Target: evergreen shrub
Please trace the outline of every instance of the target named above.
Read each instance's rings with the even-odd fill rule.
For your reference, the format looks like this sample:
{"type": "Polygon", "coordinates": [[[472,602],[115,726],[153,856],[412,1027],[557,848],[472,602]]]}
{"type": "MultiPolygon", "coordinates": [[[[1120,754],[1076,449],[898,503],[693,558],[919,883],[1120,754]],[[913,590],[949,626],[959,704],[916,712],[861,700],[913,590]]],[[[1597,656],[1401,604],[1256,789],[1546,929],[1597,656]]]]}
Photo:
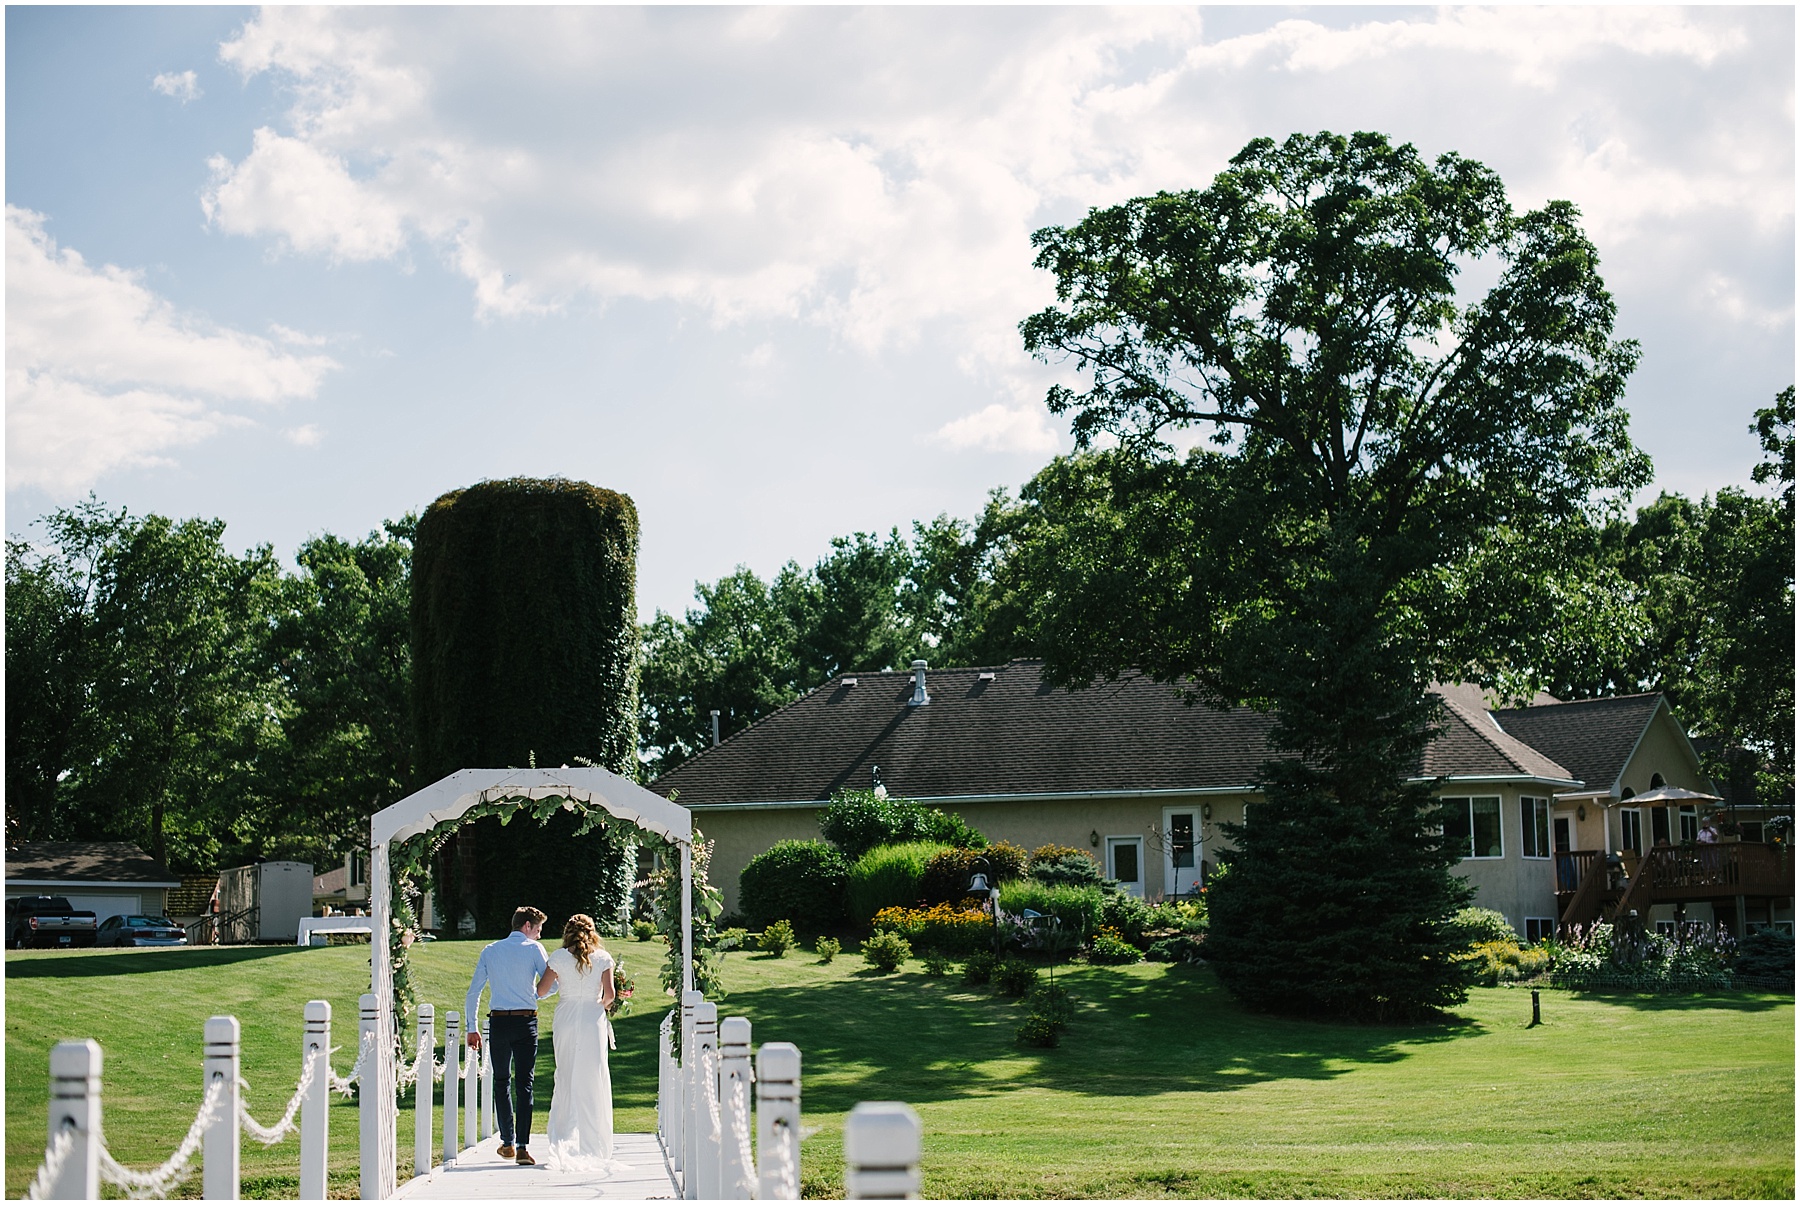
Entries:
{"type": "Polygon", "coordinates": [[[1030,1013],[1046,1018],[1060,1032],[1067,1030],[1073,1019],[1074,1011],[1074,1001],[1062,985],[1053,983],[1035,985],[1025,996],[1024,1003],[1030,1013]]]}
{"type": "Polygon", "coordinates": [[[647,920],[634,920],[631,927],[633,940],[640,942],[648,942],[655,936],[656,932],[654,924],[647,920]]]}
{"type": "Polygon", "coordinates": [[[758,949],[777,958],[783,958],[788,950],[796,946],[797,940],[793,925],[784,919],[767,926],[757,938],[758,949]]]}
{"type": "Polygon", "coordinates": [[[1202,935],[1182,933],[1158,939],[1152,942],[1146,952],[1148,961],[1196,964],[1202,960],[1205,950],[1205,939],[1202,935]]]}
{"type": "Polygon", "coordinates": [[[765,927],[784,918],[813,933],[829,929],[843,922],[849,867],[840,851],[818,840],[781,840],[753,858],[740,874],[739,906],[751,927],[765,927]]]}
{"type": "Polygon", "coordinates": [[[821,964],[829,964],[842,950],[841,944],[836,938],[822,937],[815,942],[814,949],[821,964]]]}
{"type": "Polygon", "coordinates": [[[1734,966],[1737,979],[1746,985],[1762,987],[1771,990],[1793,992],[1795,982],[1794,939],[1791,934],[1766,927],[1756,927],[1750,931],[1739,945],[1734,966]]]}
{"type": "Polygon", "coordinates": [[[1034,857],[1029,873],[1031,878],[1048,885],[1100,886],[1104,882],[1097,864],[1087,853],[1077,850],[1071,850],[1043,860],[1034,857]]]}
{"type": "Polygon", "coordinates": [[[903,938],[891,932],[881,932],[873,935],[863,943],[862,954],[868,965],[883,973],[893,973],[912,955],[911,945],[903,938]]]}
{"type": "Polygon", "coordinates": [[[980,951],[970,955],[965,961],[963,969],[963,982],[970,986],[977,986],[989,983],[1000,962],[999,958],[990,951],[980,951]]]}
{"type": "Polygon", "coordinates": [[[1152,927],[1155,914],[1152,908],[1142,900],[1123,892],[1106,893],[1102,901],[1099,924],[1114,931],[1120,939],[1141,950],[1149,944],[1144,934],[1152,927]]]}
{"type": "Polygon", "coordinates": [[[911,907],[919,902],[921,885],[926,865],[943,847],[934,843],[911,842],[900,844],[879,846],[864,853],[849,870],[846,895],[851,921],[860,924],[868,924],[878,912],[887,907],[911,907]]]}
{"type": "Polygon", "coordinates": [[[1008,996],[1022,997],[1037,984],[1039,973],[1036,967],[1022,960],[1008,959],[999,963],[992,973],[993,982],[1000,991],[1008,996]]]}
{"type": "Polygon", "coordinates": [[[1455,913],[1448,923],[1449,933],[1458,945],[1476,946],[1486,943],[1507,943],[1518,944],[1520,938],[1503,914],[1496,910],[1478,907],[1466,907],[1455,913]]]}

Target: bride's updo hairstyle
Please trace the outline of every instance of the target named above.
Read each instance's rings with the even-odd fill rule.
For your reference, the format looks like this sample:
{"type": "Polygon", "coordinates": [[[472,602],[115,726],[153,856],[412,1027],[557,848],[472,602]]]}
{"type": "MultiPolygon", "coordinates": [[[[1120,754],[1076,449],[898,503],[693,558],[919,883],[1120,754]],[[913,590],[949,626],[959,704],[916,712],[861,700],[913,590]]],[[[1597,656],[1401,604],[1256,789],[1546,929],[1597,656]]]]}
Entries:
{"type": "Polygon", "coordinates": [[[571,951],[581,971],[585,973],[590,967],[592,954],[601,947],[600,939],[592,918],[585,914],[573,914],[566,924],[563,933],[563,947],[571,951]]]}

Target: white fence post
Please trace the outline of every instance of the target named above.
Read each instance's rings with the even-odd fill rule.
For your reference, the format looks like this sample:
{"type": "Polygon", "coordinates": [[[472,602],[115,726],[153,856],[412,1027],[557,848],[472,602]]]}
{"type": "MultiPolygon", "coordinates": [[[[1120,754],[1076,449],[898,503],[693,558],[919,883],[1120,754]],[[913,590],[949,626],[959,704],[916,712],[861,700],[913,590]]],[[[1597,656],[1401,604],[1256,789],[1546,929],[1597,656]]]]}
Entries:
{"type": "Polygon", "coordinates": [[[443,1163],[447,1166],[455,1162],[458,1151],[457,1107],[460,1078],[460,1060],[464,1042],[459,1012],[451,1011],[446,1014],[446,1030],[443,1090],[443,1163]]]}
{"type": "Polygon", "coordinates": [[[922,1146],[922,1124],[914,1109],[899,1102],[864,1102],[856,1105],[846,1120],[844,1131],[845,1186],[846,1200],[918,1199],[921,1187],[920,1162],[922,1146]]]}
{"type": "Polygon", "coordinates": [[[327,1196],[329,1086],[326,1068],[330,1050],[331,1004],[324,1000],[311,1000],[304,1005],[303,1066],[312,1070],[313,1077],[301,1107],[300,1170],[299,1200],[324,1200],[327,1196]]]}
{"type": "Polygon", "coordinates": [[[800,1121],[800,1050],[790,1042],[764,1043],[758,1053],[756,1062],[757,1094],[757,1159],[759,1170],[758,1199],[799,1199],[800,1167],[799,1133],[800,1121]]]}
{"type": "Polygon", "coordinates": [[[716,1200],[721,1198],[721,1144],[717,1062],[718,1054],[718,1020],[716,1003],[705,1001],[697,1005],[695,1012],[695,1038],[697,1101],[696,1121],[698,1126],[697,1165],[694,1184],[698,1199],[716,1200]]]}
{"type": "Polygon", "coordinates": [[[432,1167],[433,1141],[433,1077],[435,1038],[435,1007],[430,1004],[421,1004],[418,1011],[417,1034],[419,1073],[415,1088],[415,1118],[414,1177],[427,1175],[432,1167]]]}
{"type": "Polygon", "coordinates": [[[482,1121],[480,1133],[483,1138],[496,1134],[498,1130],[493,1061],[489,1044],[490,1026],[488,1017],[481,1021],[482,1049],[480,1056],[481,1078],[481,1115],[482,1121]]]}
{"type": "Polygon", "coordinates": [[[59,1136],[66,1132],[72,1143],[55,1177],[47,1186],[46,1199],[99,1200],[100,1090],[102,1051],[96,1042],[89,1040],[57,1042],[49,1055],[49,1099],[47,1152],[54,1147],[59,1136]]]}
{"type": "Polygon", "coordinates": [[[204,1088],[210,1092],[217,1085],[222,1093],[219,1106],[203,1136],[203,1195],[210,1200],[238,1200],[240,1191],[240,1165],[239,1022],[233,1016],[213,1016],[204,1025],[204,1088]]]}
{"type": "MultiPolygon", "coordinates": [[[[465,1062],[462,1083],[462,1103],[463,1133],[462,1147],[466,1149],[475,1146],[479,1140],[478,1130],[481,1113],[479,1091],[481,1078],[480,1071],[483,1055],[483,1051],[471,1051],[465,1062]]],[[[478,1032],[485,1052],[488,1026],[484,1018],[480,1023],[478,1032]]]]}
{"type": "Polygon", "coordinates": [[[359,1114],[359,1144],[360,1194],[364,1200],[381,1200],[380,1175],[381,1090],[377,1063],[380,1021],[377,995],[365,992],[359,999],[359,1029],[357,1090],[359,1114]]]}
{"type": "Polygon", "coordinates": [[[719,1065],[718,1088],[722,1121],[721,1162],[722,1196],[727,1199],[754,1199],[754,1167],[744,1165],[750,1124],[751,1090],[753,1082],[751,1046],[752,1025],[745,1017],[727,1017],[719,1025],[719,1065]]]}
{"type": "Polygon", "coordinates": [[[681,1077],[680,1142],[677,1168],[683,1175],[684,1197],[694,1199],[692,1170],[696,1165],[694,1146],[697,1134],[693,1110],[696,1095],[694,1089],[697,1062],[694,1056],[694,1010],[704,998],[703,993],[690,987],[682,995],[680,1058],[681,1077]]]}

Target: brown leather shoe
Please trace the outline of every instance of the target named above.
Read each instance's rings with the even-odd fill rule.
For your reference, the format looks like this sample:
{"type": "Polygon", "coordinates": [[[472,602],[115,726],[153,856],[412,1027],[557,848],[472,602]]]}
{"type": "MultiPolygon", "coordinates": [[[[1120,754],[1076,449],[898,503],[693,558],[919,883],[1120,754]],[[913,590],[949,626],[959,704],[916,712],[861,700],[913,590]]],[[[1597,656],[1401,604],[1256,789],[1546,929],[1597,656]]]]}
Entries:
{"type": "Polygon", "coordinates": [[[522,1146],[517,1149],[516,1156],[516,1161],[518,1165],[525,1166],[532,1166],[537,1163],[525,1147],[522,1146]]]}
{"type": "Polygon", "coordinates": [[[515,1157],[515,1150],[513,1146],[509,1144],[502,1144],[498,1149],[498,1155],[504,1159],[511,1159],[515,1157]]]}

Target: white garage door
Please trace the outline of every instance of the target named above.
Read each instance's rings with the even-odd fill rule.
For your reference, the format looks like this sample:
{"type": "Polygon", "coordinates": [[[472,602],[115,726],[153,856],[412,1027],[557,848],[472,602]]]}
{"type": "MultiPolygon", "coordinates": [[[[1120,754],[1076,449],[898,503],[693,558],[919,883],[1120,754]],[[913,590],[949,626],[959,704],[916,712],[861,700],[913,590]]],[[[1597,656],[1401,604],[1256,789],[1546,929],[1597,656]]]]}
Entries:
{"type": "Polygon", "coordinates": [[[137,914],[141,912],[141,896],[137,895],[69,895],[69,900],[76,911],[89,910],[94,913],[98,922],[103,922],[110,916],[122,914],[137,914]]]}

